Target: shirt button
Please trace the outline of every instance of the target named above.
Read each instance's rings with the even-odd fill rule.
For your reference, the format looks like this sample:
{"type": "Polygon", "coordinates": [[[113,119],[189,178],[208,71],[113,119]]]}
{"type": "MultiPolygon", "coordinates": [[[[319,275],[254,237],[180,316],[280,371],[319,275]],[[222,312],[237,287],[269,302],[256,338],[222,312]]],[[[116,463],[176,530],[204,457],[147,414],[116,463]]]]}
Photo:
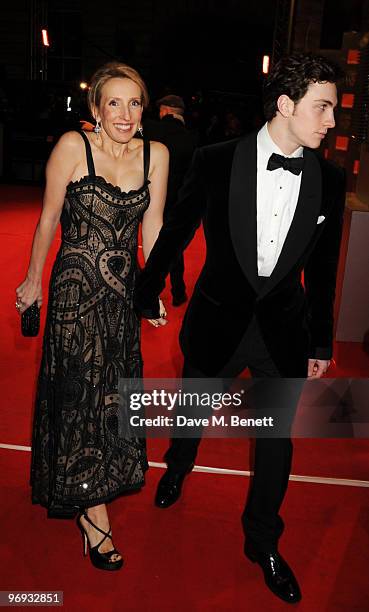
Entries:
{"type": "Polygon", "coordinates": [[[273,241],[275,240],[271,240],[271,243],[275,242],[273,241]]]}

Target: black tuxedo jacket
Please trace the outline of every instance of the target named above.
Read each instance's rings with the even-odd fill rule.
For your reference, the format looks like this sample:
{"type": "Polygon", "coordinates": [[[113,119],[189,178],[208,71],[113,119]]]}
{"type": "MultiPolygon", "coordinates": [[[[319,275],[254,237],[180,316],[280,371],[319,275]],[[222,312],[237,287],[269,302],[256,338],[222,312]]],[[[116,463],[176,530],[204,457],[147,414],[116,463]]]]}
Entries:
{"type": "Polygon", "coordinates": [[[197,150],[176,204],[163,227],[143,271],[137,281],[135,305],[144,317],[158,317],[158,296],[164,286],[169,267],[193,230],[202,218],[207,247],[206,260],[185,315],[180,336],[181,348],[189,362],[209,376],[215,376],[229,362],[255,314],[269,354],[283,377],[305,377],[308,357],[329,359],[332,353],[333,307],[345,195],[345,176],[341,169],[322,159],[309,149],[304,150],[305,161],[296,211],[276,266],[260,292],[258,288],[256,205],[257,181],[257,134],[253,133],[242,139],[208,146],[197,150]],[[304,270],[304,288],[300,281],[304,270]],[[324,220],[318,224],[318,218],[324,216],[324,220]]]}

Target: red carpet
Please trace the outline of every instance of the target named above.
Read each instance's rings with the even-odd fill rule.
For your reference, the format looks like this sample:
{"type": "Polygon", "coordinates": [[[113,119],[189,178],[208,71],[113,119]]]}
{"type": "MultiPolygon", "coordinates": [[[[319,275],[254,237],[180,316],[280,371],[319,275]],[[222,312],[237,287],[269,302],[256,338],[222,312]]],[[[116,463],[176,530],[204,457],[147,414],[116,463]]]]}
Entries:
{"type": "MultiPolygon", "coordinates": [[[[248,482],[245,477],[194,472],[186,483],[182,501],[167,511],[156,509],[152,502],[156,484],[162,473],[161,469],[150,469],[143,492],[118,499],[110,507],[116,543],[125,556],[126,566],[117,576],[96,571],[82,556],[82,547],[76,527],[69,521],[46,520],[44,509],[30,505],[28,481],[30,453],[0,448],[1,520],[1,563],[0,590],[64,590],[64,610],[94,610],[171,611],[281,610],[287,608],[264,588],[260,569],[243,558],[240,519],[248,482]]],[[[296,571],[302,586],[303,600],[297,607],[307,611],[369,611],[369,586],[367,577],[369,533],[369,488],[291,482],[282,512],[287,526],[280,548],[296,571]]],[[[21,338],[15,307],[15,288],[21,281],[26,270],[33,231],[38,215],[41,199],[39,188],[0,186],[0,227],[1,241],[2,299],[0,304],[2,416],[0,420],[0,443],[29,446],[33,399],[42,340],[21,338]]],[[[293,473],[301,475],[368,480],[368,440],[301,440],[295,441],[293,473]]],[[[178,331],[185,306],[174,310],[167,290],[164,294],[170,321],[164,329],[155,329],[143,321],[143,349],[146,377],[179,376],[182,360],[178,346],[178,331]]],[[[248,470],[248,443],[241,440],[203,440],[197,461],[198,465],[248,470]]],[[[368,376],[368,357],[360,345],[352,343],[337,343],[335,347],[336,366],[330,370],[330,376],[368,376]]],[[[186,281],[191,292],[203,258],[203,237],[199,231],[186,253],[186,281]]],[[[149,440],[150,461],[162,461],[166,440],[149,440]]],[[[50,266],[60,243],[56,239],[48,260],[45,276],[45,298],[50,266]]]]}
{"type": "MultiPolygon", "coordinates": [[[[149,470],[146,488],[140,493],[116,500],[110,508],[116,544],[124,554],[126,565],[118,576],[96,571],[82,555],[80,536],[73,522],[46,520],[44,510],[30,505],[27,481],[29,453],[2,451],[0,455],[3,499],[0,514],[2,533],[2,571],[0,581],[0,589],[64,590],[65,608],[68,612],[94,610],[172,612],[230,610],[237,612],[260,610],[275,611],[286,609],[287,604],[280,603],[263,586],[260,569],[243,558],[241,530],[239,517],[243,506],[246,478],[193,473],[186,483],[183,500],[167,511],[155,508],[152,503],[154,488],[162,472],[154,469],[149,470]]],[[[301,611],[367,611],[369,590],[367,576],[369,524],[369,506],[367,489],[299,483],[291,482],[284,507],[284,514],[288,527],[281,543],[281,550],[292,564],[301,582],[304,598],[298,607],[301,611]]]]}

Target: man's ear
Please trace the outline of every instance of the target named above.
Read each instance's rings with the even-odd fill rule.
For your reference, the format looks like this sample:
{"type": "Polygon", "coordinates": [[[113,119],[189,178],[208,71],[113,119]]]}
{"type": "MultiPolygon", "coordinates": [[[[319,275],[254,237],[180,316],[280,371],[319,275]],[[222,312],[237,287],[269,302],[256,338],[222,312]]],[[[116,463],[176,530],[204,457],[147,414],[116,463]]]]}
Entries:
{"type": "Polygon", "coordinates": [[[287,118],[293,115],[295,106],[295,104],[285,93],[278,98],[277,102],[277,106],[278,110],[283,117],[287,118]]]}

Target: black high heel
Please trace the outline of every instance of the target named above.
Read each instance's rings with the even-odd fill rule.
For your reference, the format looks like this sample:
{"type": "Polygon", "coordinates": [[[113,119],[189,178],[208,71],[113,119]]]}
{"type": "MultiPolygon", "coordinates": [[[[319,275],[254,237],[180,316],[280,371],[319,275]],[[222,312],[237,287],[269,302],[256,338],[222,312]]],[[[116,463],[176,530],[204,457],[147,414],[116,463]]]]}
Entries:
{"type": "Polygon", "coordinates": [[[84,556],[87,556],[87,549],[89,549],[89,554],[91,562],[96,568],[110,571],[119,570],[123,565],[123,559],[112,561],[109,559],[115,554],[121,555],[115,548],[113,550],[103,553],[99,552],[98,548],[108,537],[112,542],[111,532],[111,528],[109,528],[109,532],[105,532],[93,523],[84,510],[78,517],[77,524],[82,534],[84,549],[84,556]],[[104,537],[96,546],[92,547],[91,546],[84,528],[80,520],[82,516],[92,527],[101,533],[104,537]]]}

